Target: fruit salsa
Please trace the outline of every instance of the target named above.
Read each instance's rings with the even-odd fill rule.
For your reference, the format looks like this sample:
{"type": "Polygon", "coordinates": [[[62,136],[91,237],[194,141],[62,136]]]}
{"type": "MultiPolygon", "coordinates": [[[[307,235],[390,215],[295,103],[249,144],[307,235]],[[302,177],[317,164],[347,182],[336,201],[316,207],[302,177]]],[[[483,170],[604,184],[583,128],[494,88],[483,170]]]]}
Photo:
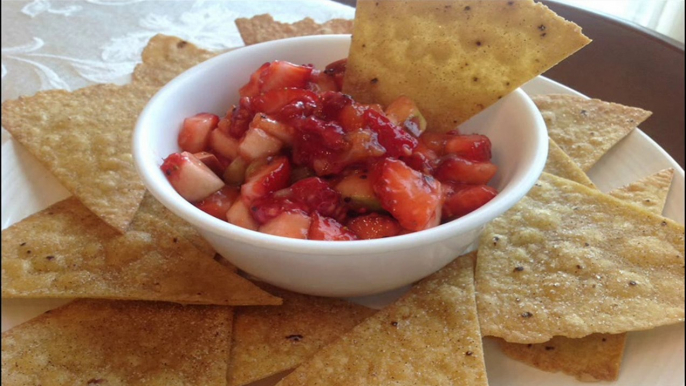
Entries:
{"type": "Polygon", "coordinates": [[[360,104],[341,92],[346,65],[346,58],[329,64],[322,72],[311,65],[298,65],[284,61],[267,62],[251,75],[248,83],[239,89],[240,101],[223,118],[209,113],[201,113],[185,119],[177,140],[182,152],[169,155],[160,166],[170,183],[181,196],[206,213],[235,225],[273,235],[311,240],[349,240],[384,238],[427,229],[470,213],[496,196],[497,190],[487,185],[498,169],[491,161],[491,142],[485,135],[463,134],[456,130],[445,133],[427,132],[427,123],[415,103],[409,97],[401,96],[384,108],[377,104],[360,104]]]}

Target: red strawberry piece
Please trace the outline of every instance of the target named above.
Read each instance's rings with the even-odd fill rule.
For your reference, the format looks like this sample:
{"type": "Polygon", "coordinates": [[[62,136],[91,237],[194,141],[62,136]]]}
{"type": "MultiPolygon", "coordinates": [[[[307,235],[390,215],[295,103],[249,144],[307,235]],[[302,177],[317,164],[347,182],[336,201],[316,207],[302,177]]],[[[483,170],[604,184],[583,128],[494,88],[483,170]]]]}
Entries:
{"type": "Polygon", "coordinates": [[[213,130],[210,134],[208,143],[209,147],[214,153],[231,160],[235,159],[239,154],[239,141],[218,128],[213,130]]]}
{"type": "Polygon", "coordinates": [[[184,151],[194,153],[206,150],[209,139],[210,132],[216,127],[219,121],[219,117],[216,115],[208,113],[201,113],[185,119],[181,130],[178,137],[178,143],[180,148],[184,151]]]}
{"type": "Polygon", "coordinates": [[[202,162],[216,174],[221,177],[229,163],[225,158],[221,161],[216,155],[208,152],[204,151],[192,154],[202,162]]]}
{"type": "Polygon", "coordinates": [[[412,168],[423,173],[432,175],[434,172],[434,165],[438,158],[435,152],[427,147],[424,143],[420,141],[410,157],[401,157],[402,161],[412,168]]]}
{"type": "Polygon", "coordinates": [[[364,112],[369,108],[365,106],[354,102],[346,105],[341,108],[338,116],[338,120],[343,128],[346,132],[351,132],[356,131],[365,127],[364,112]]]}
{"type": "MultiPolygon", "coordinates": [[[[253,118],[255,111],[253,107],[251,98],[247,97],[242,97],[239,101],[239,105],[231,110],[229,114],[231,115],[228,127],[228,133],[233,137],[239,140],[248,129],[249,125],[253,118]]],[[[224,132],[224,125],[222,125],[222,129],[224,132]]]]}
{"type": "Polygon", "coordinates": [[[250,208],[251,215],[258,223],[263,224],[278,216],[284,212],[298,210],[308,213],[310,209],[303,203],[293,200],[292,197],[277,195],[284,190],[290,191],[290,189],[284,189],[282,190],[255,200],[251,203],[250,208]]]}
{"type": "Polygon", "coordinates": [[[352,98],[348,95],[338,92],[324,92],[320,94],[321,104],[321,110],[318,116],[324,120],[338,120],[342,109],[354,103],[352,98]]]}
{"type": "Polygon", "coordinates": [[[315,212],[312,216],[312,222],[309,229],[308,235],[308,239],[315,240],[339,241],[354,240],[358,238],[354,233],[337,221],[332,218],[322,216],[315,212]]]}
{"type": "Polygon", "coordinates": [[[328,75],[333,76],[339,90],[343,88],[343,81],[347,65],[347,58],[345,58],[331,63],[325,67],[324,73],[328,75]]]}
{"type": "Polygon", "coordinates": [[[260,94],[261,90],[260,91],[261,86],[260,79],[263,72],[267,70],[270,66],[269,62],[263,64],[260,68],[251,74],[249,82],[245,85],[239,89],[239,93],[240,97],[250,97],[255,96],[260,94]]]}
{"type": "Polygon", "coordinates": [[[270,193],[287,187],[290,178],[291,166],[287,157],[278,157],[270,160],[256,172],[249,177],[246,176],[247,180],[241,187],[241,194],[244,200],[249,203],[258,198],[266,196],[270,193]]]}
{"type": "Polygon", "coordinates": [[[448,154],[442,159],[435,173],[436,178],[442,181],[452,181],[458,183],[474,185],[484,185],[488,183],[497,171],[497,166],[489,162],[475,162],[452,154],[448,154]]]}
{"type": "Polygon", "coordinates": [[[498,194],[497,190],[489,186],[483,185],[471,185],[449,184],[444,184],[444,188],[448,191],[445,200],[442,213],[443,219],[448,220],[454,219],[465,215],[479,208],[494,198],[498,194]]]}
{"type": "Polygon", "coordinates": [[[379,197],[382,207],[388,211],[400,224],[404,228],[415,231],[425,229],[434,215],[441,205],[441,188],[440,183],[430,176],[414,170],[406,165],[401,161],[393,159],[385,159],[375,165],[372,178],[375,193],[379,197]]]}
{"type": "Polygon", "coordinates": [[[426,131],[419,137],[419,141],[427,148],[435,153],[439,157],[445,155],[445,147],[447,140],[446,134],[442,133],[438,133],[426,131]]]}
{"type": "Polygon", "coordinates": [[[357,217],[350,219],[347,223],[348,228],[361,239],[375,239],[395,236],[401,233],[402,229],[398,221],[389,216],[376,213],[372,213],[367,215],[357,217]]]}
{"type": "Polygon", "coordinates": [[[296,165],[307,166],[311,168],[319,175],[323,175],[335,173],[340,170],[331,168],[338,155],[344,152],[349,146],[342,128],[336,123],[332,121],[327,122],[312,116],[305,120],[297,132],[294,142],[293,151],[293,159],[296,165]]]}
{"type": "Polygon", "coordinates": [[[338,85],[334,76],[321,71],[314,69],[311,74],[311,81],[308,85],[308,89],[317,92],[340,91],[340,87],[338,85]]]}
{"type": "Polygon", "coordinates": [[[173,153],[166,158],[160,168],[176,191],[185,199],[192,202],[202,200],[223,187],[224,183],[217,175],[191,153],[185,152],[180,153],[173,153]]]}
{"type": "Polygon", "coordinates": [[[378,134],[378,141],[386,150],[386,156],[393,157],[409,156],[418,143],[417,139],[400,127],[394,124],[384,115],[374,109],[369,108],[365,111],[363,116],[365,123],[370,129],[378,134]]]}
{"type": "Polygon", "coordinates": [[[254,230],[258,230],[259,224],[251,215],[248,207],[240,195],[234,202],[233,204],[226,213],[226,220],[230,223],[247,229],[254,230]]]}
{"type": "Polygon", "coordinates": [[[264,70],[260,73],[260,81],[261,85],[260,90],[263,93],[273,90],[279,90],[285,88],[305,88],[310,78],[313,68],[312,66],[304,66],[298,65],[285,61],[274,61],[264,70]]]}
{"type": "Polygon", "coordinates": [[[276,138],[268,134],[264,130],[252,127],[248,130],[238,146],[239,153],[241,157],[249,161],[257,158],[275,155],[280,151],[283,146],[283,142],[276,138]]]}
{"type": "Polygon", "coordinates": [[[199,202],[196,203],[195,206],[207,213],[226,222],[226,214],[239,195],[239,188],[232,186],[225,186],[225,187],[207,197],[199,202]]]}
{"type": "Polygon", "coordinates": [[[301,211],[293,211],[291,212],[284,212],[279,215],[265,224],[259,227],[259,232],[285,237],[301,239],[307,239],[311,222],[311,218],[305,213],[301,211]]]}
{"type": "Polygon", "coordinates": [[[470,135],[453,135],[448,137],[445,147],[445,153],[454,154],[467,159],[478,162],[489,161],[491,158],[491,142],[487,136],[476,134],[470,135]]]}
{"type": "Polygon", "coordinates": [[[340,193],[332,188],[323,179],[316,177],[311,177],[299,181],[292,185],[290,188],[293,193],[293,199],[303,203],[310,209],[310,212],[317,212],[323,216],[334,218],[339,221],[343,221],[347,211],[341,197],[340,193]]]}
{"type": "Polygon", "coordinates": [[[319,100],[317,94],[309,90],[288,88],[270,91],[251,99],[251,105],[254,111],[264,113],[272,116],[276,119],[283,122],[291,124],[290,120],[301,119],[313,114],[319,108],[319,100]]]}

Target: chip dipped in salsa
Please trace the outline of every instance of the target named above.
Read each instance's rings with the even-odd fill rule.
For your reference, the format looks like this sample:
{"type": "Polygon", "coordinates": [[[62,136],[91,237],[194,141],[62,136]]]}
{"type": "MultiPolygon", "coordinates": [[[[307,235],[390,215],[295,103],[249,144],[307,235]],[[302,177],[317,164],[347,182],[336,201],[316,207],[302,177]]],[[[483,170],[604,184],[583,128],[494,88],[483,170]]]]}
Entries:
{"type": "Polygon", "coordinates": [[[198,208],[215,217],[245,228],[279,236],[318,240],[350,240],[383,238],[427,229],[470,213],[495,197],[498,191],[487,185],[498,169],[491,161],[491,142],[485,135],[461,133],[457,130],[441,133],[431,132],[415,103],[409,97],[401,96],[385,107],[377,104],[361,104],[341,92],[346,63],[345,59],[329,64],[322,72],[311,65],[298,65],[284,61],[265,63],[251,75],[249,81],[239,90],[240,100],[223,118],[208,112],[185,118],[177,142],[182,151],[168,156],[160,168],[179,194],[198,208]]]}

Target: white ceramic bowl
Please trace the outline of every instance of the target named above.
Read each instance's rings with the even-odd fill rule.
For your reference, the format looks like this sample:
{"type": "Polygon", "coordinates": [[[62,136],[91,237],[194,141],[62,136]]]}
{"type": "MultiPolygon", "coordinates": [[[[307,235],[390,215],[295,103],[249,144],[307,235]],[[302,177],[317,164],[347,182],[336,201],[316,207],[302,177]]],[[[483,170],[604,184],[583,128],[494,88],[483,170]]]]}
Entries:
{"type": "Polygon", "coordinates": [[[474,246],[484,225],[511,207],[528,192],[540,175],[547,157],[548,141],[544,122],[532,101],[519,88],[460,127],[462,133],[479,133],[487,135],[492,141],[493,161],[500,168],[491,183],[500,193],[486,205],[459,219],[428,230],[385,239],[339,242],[301,240],[278,237],[241,228],[215,218],[197,209],[176,193],[159,168],[165,158],[173,152],[178,152],[177,137],[184,118],[200,112],[211,112],[221,116],[238,100],[238,89],[246,83],[250,74],[266,61],[285,60],[300,64],[311,63],[321,69],[329,63],[347,56],[350,42],[350,35],[329,35],[287,39],[250,46],[220,55],[184,72],[159,91],[150,101],[139,117],[133,136],[133,154],[136,166],[147,188],[166,207],[195,226],[216,250],[242,270],[279,287],[311,295],[346,297],[370,295],[401,287],[431,274],[474,246]]]}

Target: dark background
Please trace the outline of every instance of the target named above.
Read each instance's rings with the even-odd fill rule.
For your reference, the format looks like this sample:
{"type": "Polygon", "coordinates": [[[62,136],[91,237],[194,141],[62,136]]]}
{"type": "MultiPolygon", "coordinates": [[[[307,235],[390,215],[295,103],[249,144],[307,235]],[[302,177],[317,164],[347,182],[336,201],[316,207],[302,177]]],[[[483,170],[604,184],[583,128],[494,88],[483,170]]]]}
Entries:
{"type": "MultiPolygon", "coordinates": [[[[684,168],[685,125],[684,78],[685,69],[684,45],[674,40],[630,22],[552,1],[541,1],[560,16],[581,26],[585,35],[591,38],[593,42],[543,74],[590,97],[645,109],[653,112],[652,116],[640,125],[641,129],[664,149],[684,168]]],[[[356,0],[333,0],[354,7],[356,0]]]]}

